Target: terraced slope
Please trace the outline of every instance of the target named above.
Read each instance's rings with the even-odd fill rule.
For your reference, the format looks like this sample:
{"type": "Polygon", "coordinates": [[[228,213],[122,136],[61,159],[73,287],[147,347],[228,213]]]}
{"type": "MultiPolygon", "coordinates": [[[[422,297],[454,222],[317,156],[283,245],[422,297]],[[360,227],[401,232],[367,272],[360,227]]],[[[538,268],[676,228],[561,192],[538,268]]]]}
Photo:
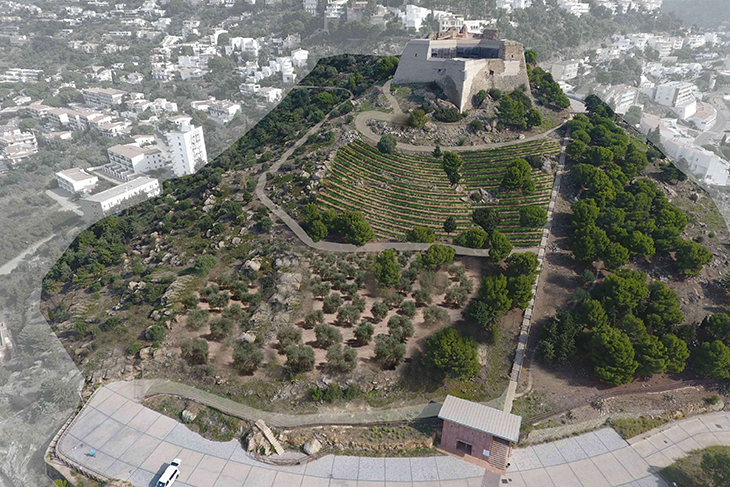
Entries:
{"type": "Polygon", "coordinates": [[[379,238],[403,240],[405,232],[415,225],[431,227],[441,236],[447,236],[441,227],[448,216],[455,216],[461,230],[471,226],[471,213],[477,206],[487,206],[499,209],[503,221],[499,229],[517,246],[533,246],[539,242],[541,229],[520,229],[518,219],[519,206],[538,204],[547,207],[554,177],[537,170],[531,173],[537,188],[532,196],[524,196],[518,192],[497,192],[505,170],[514,159],[531,155],[557,155],[560,149],[558,140],[541,140],[485,151],[460,153],[465,162],[462,172],[462,193],[452,188],[442,168],[441,161],[435,158],[402,154],[385,155],[366,143],[356,141],[341,149],[331,167],[331,176],[325,179],[318,198],[320,206],[339,210],[361,210],[379,238]],[[496,200],[489,203],[476,203],[463,201],[469,192],[481,188],[496,196],[496,200]]]}

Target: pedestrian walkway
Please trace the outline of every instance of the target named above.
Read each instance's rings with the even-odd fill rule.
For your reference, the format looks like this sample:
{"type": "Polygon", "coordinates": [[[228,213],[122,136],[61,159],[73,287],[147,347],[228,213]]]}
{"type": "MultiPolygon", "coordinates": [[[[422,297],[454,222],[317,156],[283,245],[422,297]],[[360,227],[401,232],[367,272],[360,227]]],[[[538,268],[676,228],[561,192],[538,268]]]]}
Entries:
{"type": "Polygon", "coordinates": [[[655,429],[627,442],[612,429],[607,428],[556,441],[514,450],[507,473],[501,479],[474,465],[449,456],[402,458],[361,457],[328,455],[308,463],[289,466],[278,466],[260,462],[244,450],[239,441],[215,442],[203,438],[175,420],[142,406],[140,402],[149,389],[135,381],[112,383],[97,390],[82,411],[61,435],[56,451],[65,464],[81,466],[102,478],[120,478],[140,487],[154,487],[154,482],[173,458],[182,458],[180,487],[496,487],[503,484],[512,487],[668,487],[658,474],[661,469],[694,450],[714,445],[730,445],[730,412],[719,412],[690,418],[655,429]]]}
{"type": "Polygon", "coordinates": [[[655,429],[626,442],[613,430],[608,428],[585,434],[552,442],[515,450],[511,459],[511,465],[501,482],[512,487],[607,487],[611,486],[636,487],[668,487],[666,482],[658,475],[659,471],[694,450],[716,445],[730,446],[730,412],[718,412],[690,418],[655,429]]]}
{"type": "Polygon", "coordinates": [[[80,465],[100,478],[129,480],[136,487],[154,487],[156,481],[172,459],[181,458],[181,474],[176,486],[189,487],[480,487],[484,476],[483,468],[449,456],[410,458],[359,457],[327,455],[302,465],[278,466],[261,462],[244,450],[239,441],[217,442],[205,439],[177,421],[143,406],[140,402],[145,390],[134,383],[118,382],[99,388],[79,415],[64,432],[59,440],[56,452],[66,464],[80,465]]]}

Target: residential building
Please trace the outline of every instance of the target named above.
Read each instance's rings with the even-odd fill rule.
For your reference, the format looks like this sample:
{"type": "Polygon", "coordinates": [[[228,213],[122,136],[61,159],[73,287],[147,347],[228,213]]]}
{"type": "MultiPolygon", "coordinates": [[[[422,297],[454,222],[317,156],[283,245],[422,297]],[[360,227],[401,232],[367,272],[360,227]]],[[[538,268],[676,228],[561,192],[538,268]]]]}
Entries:
{"type": "Polygon", "coordinates": [[[686,119],[686,121],[695,126],[699,130],[703,132],[709,130],[715,125],[717,118],[717,111],[711,104],[702,102],[697,102],[697,111],[691,116],[686,119]]]}
{"type": "Polygon", "coordinates": [[[133,203],[137,200],[142,201],[160,195],[160,185],[157,179],[150,178],[145,176],[141,176],[110,189],[85,198],[80,200],[79,203],[85,217],[90,220],[97,220],[122,209],[127,204],[133,203]]]}
{"type": "Polygon", "coordinates": [[[308,13],[310,15],[317,15],[317,11],[318,1],[316,0],[303,0],[302,3],[302,8],[304,8],[304,11],[308,13]]]}
{"type": "Polygon", "coordinates": [[[0,81],[5,82],[12,82],[33,83],[38,82],[43,73],[43,70],[16,68],[10,68],[5,71],[4,75],[0,75],[0,81]]]}
{"type": "Polygon", "coordinates": [[[685,82],[674,81],[656,87],[655,102],[671,108],[679,118],[686,119],[692,116],[697,110],[697,101],[693,94],[694,85],[685,82]]]}
{"type": "Polygon", "coordinates": [[[565,10],[578,17],[579,17],[590,12],[590,4],[586,3],[582,3],[577,0],[558,0],[558,5],[565,10]]]}
{"type": "Polygon", "coordinates": [[[78,168],[64,170],[56,173],[56,178],[60,188],[70,193],[82,193],[90,191],[98,182],[98,177],[93,175],[88,174],[85,170],[78,168]]]}
{"type": "Polygon", "coordinates": [[[522,418],[516,415],[449,395],[448,394],[437,416],[443,421],[439,449],[451,454],[459,456],[466,460],[502,473],[506,471],[513,444],[518,443],[522,418]]]}
{"type": "Polygon", "coordinates": [[[667,155],[675,159],[696,177],[707,184],[723,186],[728,185],[730,163],[722,159],[713,152],[695,145],[694,138],[685,132],[678,124],[676,119],[665,119],[644,112],[640,125],[640,131],[645,135],[659,128],[660,142],[667,155]]]}
{"type": "Polygon", "coordinates": [[[177,177],[195,173],[201,167],[207,163],[207,154],[202,127],[198,127],[188,124],[183,124],[178,131],[174,131],[167,134],[168,146],[170,150],[172,161],[173,171],[177,177]]]}
{"type": "Polygon", "coordinates": [[[0,136],[0,152],[5,158],[14,162],[30,156],[37,153],[37,141],[35,135],[31,132],[16,132],[16,133],[0,136]]]}
{"type": "Polygon", "coordinates": [[[331,19],[337,19],[341,17],[345,14],[348,0],[329,0],[325,8],[325,17],[331,19]]]}
{"type": "Polygon", "coordinates": [[[112,138],[121,136],[125,136],[131,132],[131,128],[132,122],[126,121],[111,122],[102,124],[97,127],[102,136],[108,138],[112,138]]]}
{"type": "Polygon", "coordinates": [[[296,49],[291,52],[292,65],[297,68],[306,68],[308,64],[309,51],[302,49],[296,49]]]}
{"type": "Polygon", "coordinates": [[[32,118],[39,121],[45,119],[49,111],[52,107],[47,106],[40,103],[31,103],[27,108],[32,118]]]}
{"type": "Polygon", "coordinates": [[[83,90],[82,91],[85,104],[90,106],[113,107],[121,104],[127,92],[109,88],[88,88],[83,90]]]}
{"type": "Polygon", "coordinates": [[[595,88],[595,94],[606,103],[617,113],[621,115],[625,115],[631,106],[637,104],[638,90],[627,85],[621,84],[622,85],[604,86],[600,85],[595,88]]]}
{"type": "Polygon", "coordinates": [[[565,81],[576,78],[578,74],[580,63],[577,61],[570,60],[554,63],[551,66],[550,71],[555,81],[565,81]]]}
{"type": "Polygon", "coordinates": [[[271,87],[261,87],[256,94],[258,97],[263,98],[265,102],[271,104],[279,102],[283,97],[283,90],[279,88],[271,87]]]}
{"type": "Polygon", "coordinates": [[[152,170],[161,169],[165,167],[165,160],[163,159],[161,150],[156,147],[147,147],[143,148],[133,144],[128,144],[124,145],[117,145],[110,147],[107,151],[110,162],[103,166],[103,171],[121,180],[126,181],[130,180],[135,174],[140,174],[152,170]]]}
{"type": "Polygon", "coordinates": [[[215,120],[221,122],[226,123],[230,122],[241,109],[240,104],[227,100],[222,100],[211,103],[208,109],[208,115],[215,120]]]}

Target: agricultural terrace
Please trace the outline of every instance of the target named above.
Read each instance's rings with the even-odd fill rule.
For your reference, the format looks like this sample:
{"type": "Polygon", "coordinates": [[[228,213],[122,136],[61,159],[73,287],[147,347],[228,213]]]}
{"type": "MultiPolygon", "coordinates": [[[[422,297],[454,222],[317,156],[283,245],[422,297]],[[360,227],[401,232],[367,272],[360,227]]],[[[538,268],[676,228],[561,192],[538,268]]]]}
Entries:
{"type": "Polygon", "coordinates": [[[547,208],[553,183],[554,175],[533,169],[532,176],[536,186],[533,195],[525,196],[518,192],[501,191],[499,187],[506,169],[514,159],[529,156],[557,156],[560,150],[559,140],[547,139],[488,150],[459,153],[464,161],[460,184],[464,191],[452,187],[443,169],[441,159],[417,155],[398,154],[383,154],[378,149],[358,140],[340,149],[330,168],[330,176],[323,181],[323,187],[318,196],[319,205],[330,210],[361,210],[379,239],[403,239],[406,231],[418,225],[433,228],[438,237],[448,237],[443,228],[444,220],[452,215],[458,222],[457,232],[472,226],[471,212],[479,206],[493,207],[499,210],[502,220],[498,228],[516,246],[528,247],[538,245],[542,229],[522,228],[519,224],[519,207],[526,205],[541,205],[547,208]],[[468,198],[469,193],[482,188],[495,197],[491,202],[474,202],[468,198]]]}

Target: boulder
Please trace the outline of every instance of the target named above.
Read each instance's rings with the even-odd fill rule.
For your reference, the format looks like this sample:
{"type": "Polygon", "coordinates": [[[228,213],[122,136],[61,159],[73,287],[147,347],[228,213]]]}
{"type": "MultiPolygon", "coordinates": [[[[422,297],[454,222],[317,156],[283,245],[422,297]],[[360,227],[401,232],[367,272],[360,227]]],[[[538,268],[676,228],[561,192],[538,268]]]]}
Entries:
{"type": "Polygon", "coordinates": [[[192,422],[196,419],[197,415],[189,410],[186,409],[181,412],[181,417],[184,423],[190,423],[192,422]]]}
{"type": "Polygon", "coordinates": [[[139,355],[140,359],[145,360],[149,358],[151,354],[152,350],[151,347],[144,347],[146,348],[142,348],[139,352],[139,355]]]}
{"type": "Polygon", "coordinates": [[[246,269],[250,269],[254,271],[254,272],[258,272],[261,268],[261,264],[258,262],[254,260],[250,260],[246,261],[243,267],[246,269]]]}
{"type": "Polygon", "coordinates": [[[306,442],[303,446],[303,450],[306,455],[312,456],[318,453],[322,449],[322,444],[316,438],[312,438],[306,442]]]}
{"type": "Polygon", "coordinates": [[[254,343],[256,339],[256,337],[253,333],[245,332],[239,336],[240,340],[250,343],[254,343]]]}

